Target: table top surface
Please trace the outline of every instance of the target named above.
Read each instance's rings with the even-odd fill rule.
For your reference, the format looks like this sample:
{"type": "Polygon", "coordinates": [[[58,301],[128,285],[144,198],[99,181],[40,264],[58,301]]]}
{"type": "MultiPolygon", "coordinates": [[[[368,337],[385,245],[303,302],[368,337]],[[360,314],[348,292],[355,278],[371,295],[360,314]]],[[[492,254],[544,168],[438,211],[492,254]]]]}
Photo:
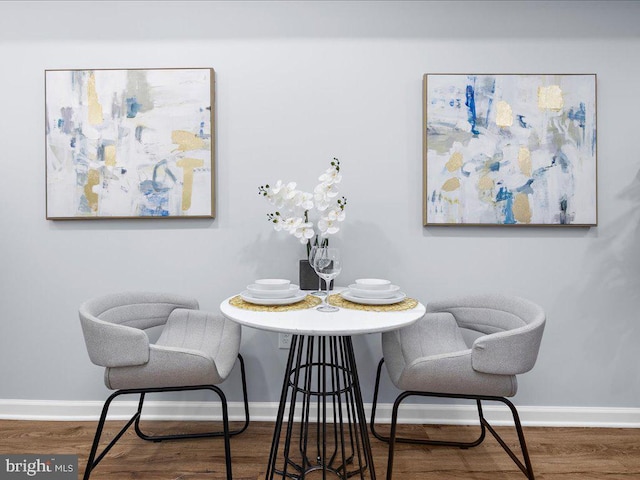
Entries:
{"type": "Polygon", "coordinates": [[[426,310],[424,305],[420,303],[415,307],[409,310],[381,312],[377,311],[366,311],[341,308],[336,312],[320,312],[315,307],[306,309],[277,312],[247,310],[232,306],[229,302],[235,295],[224,300],[220,306],[221,311],[224,316],[242,325],[263,330],[300,335],[352,335],[390,331],[410,325],[424,316],[426,310]]]}

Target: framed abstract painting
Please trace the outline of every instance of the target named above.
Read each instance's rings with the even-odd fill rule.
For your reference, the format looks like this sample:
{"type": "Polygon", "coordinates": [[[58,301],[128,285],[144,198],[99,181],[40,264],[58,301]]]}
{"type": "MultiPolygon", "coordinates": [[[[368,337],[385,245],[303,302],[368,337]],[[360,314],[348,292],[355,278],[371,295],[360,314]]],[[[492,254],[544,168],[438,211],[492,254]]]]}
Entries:
{"type": "Polygon", "coordinates": [[[596,74],[425,74],[423,85],[423,225],[597,226],[596,111],[596,74]]]}
{"type": "Polygon", "coordinates": [[[215,214],[214,191],[214,70],[209,68],[178,68],[174,69],[139,69],[45,70],[46,202],[46,219],[169,218],[213,218],[215,214]]]}

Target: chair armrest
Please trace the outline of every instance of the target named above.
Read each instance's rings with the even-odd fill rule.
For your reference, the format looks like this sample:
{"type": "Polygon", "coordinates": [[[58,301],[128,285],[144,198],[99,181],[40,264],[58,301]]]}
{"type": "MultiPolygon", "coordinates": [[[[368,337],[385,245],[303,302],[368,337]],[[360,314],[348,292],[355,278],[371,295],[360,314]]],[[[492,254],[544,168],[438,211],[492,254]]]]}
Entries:
{"type": "Polygon", "coordinates": [[[493,374],[512,375],[524,373],[532,369],[536,361],[546,320],[543,319],[539,322],[534,323],[515,329],[491,334],[480,337],[475,340],[472,347],[472,365],[473,369],[480,372],[493,374]]]}
{"type": "Polygon", "coordinates": [[[149,359],[149,340],[145,332],[135,328],[106,322],[80,311],[80,320],[86,345],[91,361],[97,365],[107,367],[116,367],[140,365],[147,363],[149,359]]]}

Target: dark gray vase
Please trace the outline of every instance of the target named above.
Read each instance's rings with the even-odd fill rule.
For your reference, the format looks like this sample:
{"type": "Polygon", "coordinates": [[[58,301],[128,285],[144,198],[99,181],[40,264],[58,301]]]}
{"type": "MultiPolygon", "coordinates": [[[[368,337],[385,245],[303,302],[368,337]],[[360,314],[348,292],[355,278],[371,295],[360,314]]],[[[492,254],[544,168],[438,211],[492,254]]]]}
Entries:
{"type": "MultiPolygon", "coordinates": [[[[319,284],[319,278],[308,260],[300,260],[299,265],[299,278],[300,288],[303,290],[308,290],[317,291],[319,284]]],[[[326,291],[326,282],[323,280],[321,280],[321,285],[322,291],[326,291]]],[[[331,281],[329,290],[333,290],[333,281],[331,281]]]]}

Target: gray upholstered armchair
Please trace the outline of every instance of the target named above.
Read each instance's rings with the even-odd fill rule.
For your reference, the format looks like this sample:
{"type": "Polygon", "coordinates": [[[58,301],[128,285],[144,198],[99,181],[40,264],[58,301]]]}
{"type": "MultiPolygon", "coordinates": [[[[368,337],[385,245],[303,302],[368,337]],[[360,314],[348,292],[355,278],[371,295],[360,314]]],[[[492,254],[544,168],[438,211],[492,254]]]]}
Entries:
{"type": "Polygon", "coordinates": [[[372,433],[379,439],[389,443],[387,479],[391,480],[395,442],[470,448],[478,445],[484,440],[486,429],[494,436],[526,476],[532,480],[534,476],[517,410],[513,404],[505,398],[515,396],[517,389],[516,376],[532,369],[536,361],[545,323],[545,313],[541,307],[525,299],[500,295],[478,295],[428,303],[426,316],[413,325],[382,335],[383,358],[378,365],[371,420],[372,433]],[[409,396],[424,396],[472,399],[476,401],[480,422],[480,436],[473,442],[454,442],[396,437],[397,415],[401,402],[409,396]],[[500,437],[483,416],[481,401],[500,401],[510,408],[518,435],[524,462],[519,459],[500,437]],[[394,385],[403,392],[398,396],[393,406],[389,438],[379,434],[375,427],[375,416],[382,366],[384,362],[394,385]]]}
{"type": "Polygon", "coordinates": [[[241,333],[240,326],[222,316],[200,311],[196,300],[178,295],[137,292],[107,295],[89,300],[80,306],[79,315],[89,357],[94,364],[105,367],[104,378],[106,387],[115,391],[105,402],[83,478],[88,479],[92,471],[117,441],[133,423],[139,438],[155,441],[218,436],[224,437],[227,479],[232,480],[230,444],[229,437],[245,430],[249,423],[249,415],[244,362],[239,352],[241,333]],[[213,390],[221,400],[223,431],[206,433],[151,436],[141,431],[140,422],[145,395],[149,393],[204,389],[213,390]],[[138,394],[139,400],[137,412],[96,458],[100,438],[111,402],[122,394],[138,394]],[[240,362],[245,412],[245,421],[239,430],[229,431],[226,397],[218,385],[226,379],[235,365],[236,359],[240,362]],[[146,330],[155,327],[163,328],[156,343],[150,343],[146,330]]]}

